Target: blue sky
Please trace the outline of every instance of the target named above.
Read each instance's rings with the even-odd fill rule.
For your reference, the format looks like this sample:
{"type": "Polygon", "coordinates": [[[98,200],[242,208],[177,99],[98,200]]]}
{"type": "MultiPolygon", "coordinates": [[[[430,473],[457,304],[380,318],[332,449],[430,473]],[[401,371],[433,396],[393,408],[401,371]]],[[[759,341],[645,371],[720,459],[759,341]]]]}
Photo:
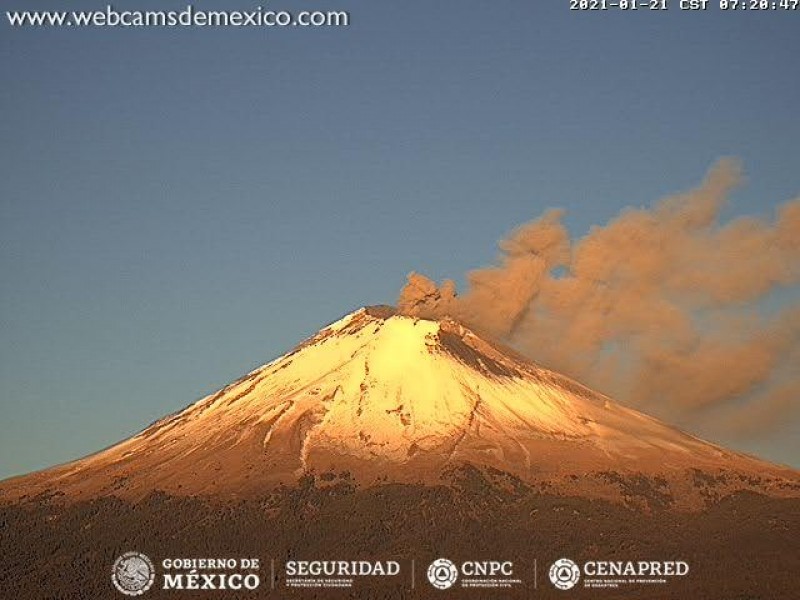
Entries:
{"type": "MultiPolygon", "coordinates": [[[[352,26],[338,29],[230,30],[12,29],[0,24],[0,145],[0,478],[72,459],[111,444],[284,352],[323,325],[360,305],[393,302],[408,270],[419,270],[435,278],[456,277],[493,259],[498,238],[550,206],[564,207],[569,229],[577,236],[629,205],[639,206],[696,184],[714,160],[727,154],[742,158],[749,182],[735,193],[728,214],[770,214],[777,205],[800,194],[800,99],[798,13],[681,13],[675,4],[668,12],[578,13],[567,10],[568,2],[463,2],[445,7],[422,1],[303,3],[269,5],[294,9],[328,7],[351,11],[352,26]]],[[[798,466],[797,425],[771,439],[736,443],[735,448],[798,466]]],[[[9,1],[3,8],[64,8],[64,3],[9,1]]],[[[114,7],[182,7],[180,3],[164,1],[114,7]]],[[[70,2],[68,8],[103,8],[100,3],[70,2]]],[[[234,8],[233,4],[207,2],[203,8],[234,8]]]]}

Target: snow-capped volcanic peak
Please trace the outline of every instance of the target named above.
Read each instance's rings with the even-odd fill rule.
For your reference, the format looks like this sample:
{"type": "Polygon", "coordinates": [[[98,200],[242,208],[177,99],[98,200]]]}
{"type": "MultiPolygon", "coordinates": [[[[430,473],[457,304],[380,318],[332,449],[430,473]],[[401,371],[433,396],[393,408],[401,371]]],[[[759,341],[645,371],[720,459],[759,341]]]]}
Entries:
{"type": "Polygon", "coordinates": [[[323,330],[293,352],[249,374],[246,378],[136,437],[131,444],[163,438],[184,439],[201,446],[218,444],[222,438],[235,446],[245,440],[259,442],[267,461],[279,455],[298,462],[297,468],[311,469],[325,455],[405,463],[420,453],[453,459],[462,451],[487,458],[491,462],[508,462],[517,469],[532,464],[528,442],[545,439],[586,438],[605,451],[623,456],[637,450],[657,447],[685,452],[708,452],[718,455],[719,451],[662,425],[653,420],[613,404],[571,380],[510,357],[454,322],[421,320],[371,309],[361,309],[323,330]]]}
{"type": "Polygon", "coordinates": [[[640,413],[621,406],[568,378],[534,365],[505,348],[486,341],[459,324],[448,320],[434,321],[402,316],[389,307],[362,308],[325,328],[291,352],[179,412],[157,422],[134,437],[90,457],[22,479],[29,487],[57,486],[68,493],[87,494],[105,493],[144,494],[157,488],[178,493],[220,493],[240,495],[261,491],[279,483],[290,484],[305,473],[349,473],[360,480],[437,481],[449,468],[467,463],[507,471],[527,480],[612,470],[651,473],[677,472],[692,468],[734,468],[751,472],[771,466],[727,451],[678,431],[640,413]]]}

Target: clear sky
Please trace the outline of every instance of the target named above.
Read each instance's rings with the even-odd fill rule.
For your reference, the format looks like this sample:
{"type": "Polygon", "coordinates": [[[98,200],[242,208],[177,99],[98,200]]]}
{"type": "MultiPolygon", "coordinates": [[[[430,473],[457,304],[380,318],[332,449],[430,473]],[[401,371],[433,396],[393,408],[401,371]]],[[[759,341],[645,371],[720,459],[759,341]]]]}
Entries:
{"type": "MultiPolygon", "coordinates": [[[[697,184],[715,159],[727,154],[742,158],[749,183],[734,196],[728,214],[770,214],[776,205],[800,194],[800,12],[680,12],[674,0],[669,12],[570,12],[567,0],[444,3],[329,0],[305,4],[298,0],[271,8],[335,8],[351,11],[351,27],[323,29],[23,29],[0,23],[0,478],[82,456],[124,438],[282,353],[327,323],[363,304],[393,303],[408,271],[416,269],[435,278],[456,277],[493,259],[497,239],[551,205],[567,209],[566,223],[576,236],[628,205],[640,206],[697,184]]],[[[772,439],[737,443],[736,448],[800,467],[796,423],[772,439]]],[[[9,0],[2,8],[103,8],[101,3],[9,0]]],[[[204,2],[203,8],[253,8],[243,2],[204,2]]],[[[181,8],[183,3],[135,2],[135,7],[181,8]]]]}

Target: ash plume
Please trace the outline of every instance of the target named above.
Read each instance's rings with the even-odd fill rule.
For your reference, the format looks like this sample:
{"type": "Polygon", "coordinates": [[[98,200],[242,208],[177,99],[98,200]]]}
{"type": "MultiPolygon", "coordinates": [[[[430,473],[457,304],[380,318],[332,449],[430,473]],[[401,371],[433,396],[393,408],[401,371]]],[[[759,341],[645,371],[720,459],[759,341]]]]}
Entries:
{"type": "Polygon", "coordinates": [[[744,217],[722,222],[719,216],[731,191],[742,182],[738,161],[724,158],[715,164],[697,188],[659,201],[649,208],[627,209],[604,226],[595,226],[581,239],[571,239],[561,221],[562,211],[551,210],[538,219],[520,227],[499,243],[500,253],[496,265],[469,272],[466,292],[459,296],[452,280],[439,285],[420,274],[411,272],[398,300],[398,309],[405,314],[431,318],[452,317],[485,334],[505,341],[541,364],[570,375],[625,402],[682,424],[700,424],[743,435],[758,435],[783,422],[800,409],[796,370],[800,357],[800,305],[765,316],[762,301],[781,288],[795,288],[800,280],[800,198],[781,205],[772,219],[744,217]]]}

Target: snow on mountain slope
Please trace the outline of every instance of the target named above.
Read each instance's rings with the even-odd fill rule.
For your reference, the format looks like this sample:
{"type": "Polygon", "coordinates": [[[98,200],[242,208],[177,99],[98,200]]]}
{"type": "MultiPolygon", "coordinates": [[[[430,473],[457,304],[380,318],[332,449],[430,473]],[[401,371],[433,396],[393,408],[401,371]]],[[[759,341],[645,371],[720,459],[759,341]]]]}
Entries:
{"type": "Polygon", "coordinates": [[[511,351],[483,340],[456,322],[422,320],[395,314],[390,307],[363,308],[330,325],[289,353],[177,413],[159,421],[133,437],[99,453],[65,465],[5,482],[0,488],[0,499],[58,490],[71,497],[113,494],[138,497],[158,488],[172,493],[244,496],[260,493],[278,484],[291,484],[306,473],[347,472],[360,481],[437,482],[449,468],[466,463],[499,469],[529,481],[556,481],[612,471],[675,478],[691,470],[770,475],[778,488],[786,477],[797,480],[796,472],[719,448],[618,404],[565,377],[532,364],[511,351]]]}

